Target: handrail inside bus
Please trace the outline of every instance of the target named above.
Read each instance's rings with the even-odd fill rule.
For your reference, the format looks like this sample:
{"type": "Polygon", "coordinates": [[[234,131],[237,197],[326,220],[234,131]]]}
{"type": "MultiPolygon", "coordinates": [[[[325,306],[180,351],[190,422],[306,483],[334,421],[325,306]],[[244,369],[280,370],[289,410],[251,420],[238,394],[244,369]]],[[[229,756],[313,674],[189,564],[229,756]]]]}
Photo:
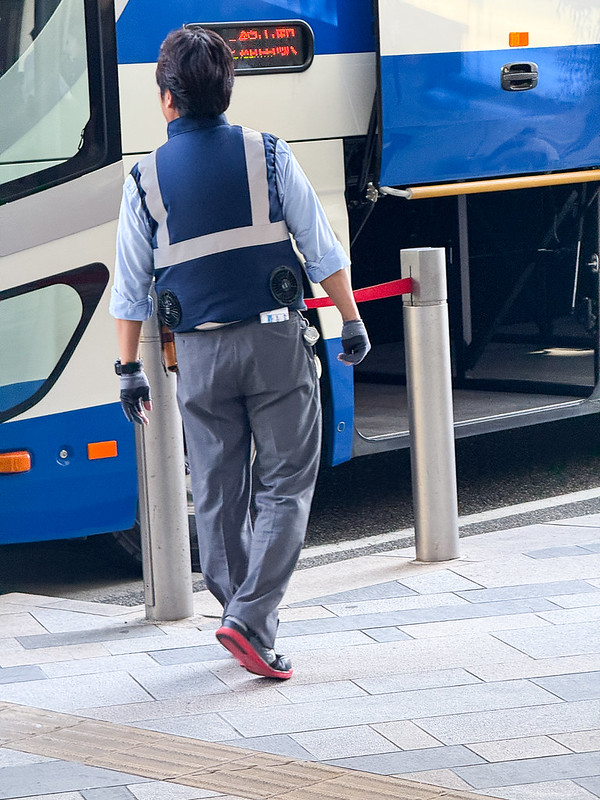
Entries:
{"type": "Polygon", "coordinates": [[[600,181],[600,169],[591,169],[587,170],[532,175],[516,177],[483,180],[410,187],[402,189],[385,186],[379,187],[379,193],[386,195],[397,196],[409,200],[503,191],[558,185],[600,181]]]}

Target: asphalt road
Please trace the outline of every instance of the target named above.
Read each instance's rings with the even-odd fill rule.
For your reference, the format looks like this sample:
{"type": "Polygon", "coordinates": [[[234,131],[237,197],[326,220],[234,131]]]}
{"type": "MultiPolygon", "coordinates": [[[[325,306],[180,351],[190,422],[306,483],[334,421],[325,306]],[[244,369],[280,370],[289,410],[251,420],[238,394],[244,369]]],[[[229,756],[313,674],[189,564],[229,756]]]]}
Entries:
{"type": "MultiPolygon", "coordinates": [[[[589,416],[565,421],[459,440],[456,444],[459,515],[464,516],[600,487],[600,417],[589,416]]],[[[311,546],[361,539],[367,548],[380,550],[409,542],[399,534],[396,542],[370,544],[369,537],[410,528],[413,523],[409,452],[405,450],[360,458],[321,473],[316,490],[304,557],[306,563],[311,563],[311,546]]],[[[144,601],[141,577],[111,552],[106,536],[81,540],[5,546],[0,549],[0,593],[15,591],[133,605],[144,601]]],[[[534,512],[495,519],[491,513],[489,520],[460,529],[463,535],[600,511],[600,500],[595,498],[583,503],[546,508],[542,501],[534,512]]],[[[336,553],[317,556],[320,561],[344,557],[343,546],[336,553]]],[[[195,588],[201,587],[201,575],[195,575],[195,588]]]]}

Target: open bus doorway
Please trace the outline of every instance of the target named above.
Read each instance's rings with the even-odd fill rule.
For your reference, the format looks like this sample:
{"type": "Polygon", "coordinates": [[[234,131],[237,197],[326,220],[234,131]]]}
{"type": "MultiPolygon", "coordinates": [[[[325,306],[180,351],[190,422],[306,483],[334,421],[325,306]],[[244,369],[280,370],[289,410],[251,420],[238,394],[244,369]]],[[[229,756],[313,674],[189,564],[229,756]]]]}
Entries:
{"type": "MultiPolygon", "coordinates": [[[[594,404],[586,404],[598,382],[598,229],[599,209],[597,184],[581,184],[411,201],[387,196],[379,199],[371,210],[356,204],[351,215],[353,281],[356,288],[398,278],[400,249],[414,247],[445,247],[447,263],[456,436],[460,436],[542,422],[596,410],[594,404]]],[[[356,454],[408,446],[408,434],[401,297],[366,304],[360,307],[373,343],[373,351],[355,371],[356,454]]]]}

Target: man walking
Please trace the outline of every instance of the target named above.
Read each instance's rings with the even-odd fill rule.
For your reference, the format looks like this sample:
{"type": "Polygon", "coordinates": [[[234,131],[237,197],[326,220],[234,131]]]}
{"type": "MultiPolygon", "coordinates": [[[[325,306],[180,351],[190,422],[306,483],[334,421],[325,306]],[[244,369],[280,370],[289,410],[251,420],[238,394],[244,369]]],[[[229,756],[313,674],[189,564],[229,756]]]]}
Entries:
{"type": "Polygon", "coordinates": [[[310,280],[321,283],[343,318],[341,361],[359,363],[371,347],[352,295],[346,254],[335,238],[313,190],[286,143],[272,135],[229,124],[224,114],[229,104],[234,79],[233,60],[229,47],[216,33],[196,26],[171,32],[161,46],[156,73],[162,111],[168,125],[168,141],[136,165],[125,183],[118,230],[116,270],[110,309],[117,322],[120,357],[115,366],[121,381],[121,402],[128,419],[146,425],[151,391],[138,354],[141,323],[152,314],[151,283],[155,279],[160,321],[175,332],[178,367],[178,401],[184,425],[197,524],[201,566],[206,585],[223,607],[223,621],[215,636],[250,673],[285,680],[293,675],[290,659],[274,651],[280,603],[303,545],[319,462],[321,429],[319,389],[308,324],[302,315],[302,273],[288,234],[293,234],[310,280]],[[251,516],[251,441],[255,447],[255,520],[251,516]]]}

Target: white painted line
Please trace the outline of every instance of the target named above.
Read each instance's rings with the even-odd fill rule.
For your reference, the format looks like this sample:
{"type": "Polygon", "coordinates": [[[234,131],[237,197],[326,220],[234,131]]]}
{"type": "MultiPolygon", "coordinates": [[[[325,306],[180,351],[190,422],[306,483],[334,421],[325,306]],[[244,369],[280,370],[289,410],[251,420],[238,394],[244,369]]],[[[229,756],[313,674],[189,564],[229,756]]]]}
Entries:
{"type": "MultiPolygon", "coordinates": [[[[595,488],[543,499],[490,510],[485,512],[459,517],[459,527],[495,520],[585,501],[600,498],[600,488],[595,488]]],[[[344,541],[323,545],[309,546],[304,549],[300,557],[300,561],[320,556],[338,553],[350,552],[399,540],[410,536],[414,537],[414,527],[350,541],[344,541]]]]}

